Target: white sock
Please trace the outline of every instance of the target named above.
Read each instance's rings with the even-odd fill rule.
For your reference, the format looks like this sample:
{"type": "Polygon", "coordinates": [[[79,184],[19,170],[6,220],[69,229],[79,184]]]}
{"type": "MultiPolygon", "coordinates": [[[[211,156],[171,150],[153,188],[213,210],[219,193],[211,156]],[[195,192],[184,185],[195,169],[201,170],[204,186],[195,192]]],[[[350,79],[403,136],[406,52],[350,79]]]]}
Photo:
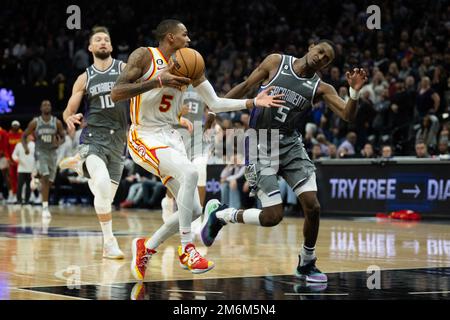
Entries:
{"type": "Polygon", "coordinates": [[[226,208],[226,209],[218,211],[216,214],[217,218],[221,219],[228,223],[236,223],[237,221],[237,214],[238,210],[234,208],[226,208]]]}
{"type": "Polygon", "coordinates": [[[243,218],[244,224],[249,224],[261,226],[261,225],[259,217],[262,212],[262,210],[253,208],[252,209],[248,209],[243,212],[243,218]]]}
{"type": "Polygon", "coordinates": [[[303,244],[300,254],[300,266],[304,266],[305,265],[311,261],[316,258],[315,251],[315,247],[311,248],[307,247],[304,245],[303,244]]]}
{"type": "Polygon", "coordinates": [[[42,201],[42,206],[44,210],[47,209],[48,209],[48,201],[44,201],[43,203],[42,201]]]}
{"type": "Polygon", "coordinates": [[[110,220],[106,222],[100,222],[101,227],[103,235],[104,241],[106,242],[114,237],[112,230],[112,220],[110,220]]]}
{"type": "MultiPolygon", "coordinates": [[[[260,220],[259,217],[262,211],[263,210],[251,208],[253,209],[248,209],[243,211],[243,218],[244,224],[249,224],[261,226],[260,220]]],[[[232,208],[227,208],[216,213],[217,218],[219,218],[223,220],[228,223],[238,223],[237,217],[239,210],[232,208]]]]}
{"type": "Polygon", "coordinates": [[[193,238],[191,230],[191,228],[183,229],[185,228],[180,228],[180,235],[182,247],[182,249],[183,253],[187,244],[192,243],[192,238],[193,238]]]}

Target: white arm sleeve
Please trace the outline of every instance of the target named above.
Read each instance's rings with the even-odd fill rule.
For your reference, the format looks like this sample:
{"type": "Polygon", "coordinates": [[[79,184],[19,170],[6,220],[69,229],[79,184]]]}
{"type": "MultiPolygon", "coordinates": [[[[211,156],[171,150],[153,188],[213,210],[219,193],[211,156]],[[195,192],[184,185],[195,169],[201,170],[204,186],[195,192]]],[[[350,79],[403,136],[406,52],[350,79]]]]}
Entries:
{"type": "Polygon", "coordinates": [[[226,112],[239,110],[246,109],[246,99],[234,99],[222,98],[218,97],[215,91],[212,86],[208,80],[206,80],[196,87],[194,88],[203,99],[204,101],[213,112],[226,112]]]}

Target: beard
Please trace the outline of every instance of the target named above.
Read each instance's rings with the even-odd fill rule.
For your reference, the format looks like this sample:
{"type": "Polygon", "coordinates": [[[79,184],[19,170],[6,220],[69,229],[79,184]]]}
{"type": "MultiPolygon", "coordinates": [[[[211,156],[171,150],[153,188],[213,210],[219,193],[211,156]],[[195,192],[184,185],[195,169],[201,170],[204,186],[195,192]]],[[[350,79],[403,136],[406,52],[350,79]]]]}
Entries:
{"type": "Polygon", "coordinates": [[[111,52],[103,51],[98,51],[93,53],[95,57],[99,59],[104,60],[108,59],[111,55],[111,52]]]}

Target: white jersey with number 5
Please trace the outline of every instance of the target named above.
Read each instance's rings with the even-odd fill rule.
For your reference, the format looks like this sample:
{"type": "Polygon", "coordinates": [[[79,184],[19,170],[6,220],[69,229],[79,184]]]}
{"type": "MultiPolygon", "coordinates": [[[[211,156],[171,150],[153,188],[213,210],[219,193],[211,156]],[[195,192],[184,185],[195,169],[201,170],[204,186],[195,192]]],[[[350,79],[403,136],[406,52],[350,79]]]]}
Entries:
{"type": "MultiPolygon", "coordinates": [[[[183,92],[174,88],[166,87],[161,88],[156,88],[141,94],[131,99],[130,106],[130,116],[134,128],[138,130],[145,130],[172,127],[178,124],[181,116],[182,102],[182,98],[183,92]]],[[[153,58],[149,70],[137,81],[146,81],[157,78],[158,74],[169,64],[167,60],[158,48],[148,47],[149,55],[151,51],[153,58]]]]}

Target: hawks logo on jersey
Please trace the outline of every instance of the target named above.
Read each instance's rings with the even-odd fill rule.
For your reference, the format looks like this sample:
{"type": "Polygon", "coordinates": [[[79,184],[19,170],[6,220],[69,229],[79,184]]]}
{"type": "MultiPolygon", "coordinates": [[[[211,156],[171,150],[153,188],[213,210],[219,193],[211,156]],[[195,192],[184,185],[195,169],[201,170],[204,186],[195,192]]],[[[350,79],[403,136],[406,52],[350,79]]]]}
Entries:
{"type": "Polygon", "coordinates": [[[144,146],[140,145],[138,146],[138,150],[137,150],[139,155],[142,157],[144,157],[146,153],[146,150],[144,146]]]}

